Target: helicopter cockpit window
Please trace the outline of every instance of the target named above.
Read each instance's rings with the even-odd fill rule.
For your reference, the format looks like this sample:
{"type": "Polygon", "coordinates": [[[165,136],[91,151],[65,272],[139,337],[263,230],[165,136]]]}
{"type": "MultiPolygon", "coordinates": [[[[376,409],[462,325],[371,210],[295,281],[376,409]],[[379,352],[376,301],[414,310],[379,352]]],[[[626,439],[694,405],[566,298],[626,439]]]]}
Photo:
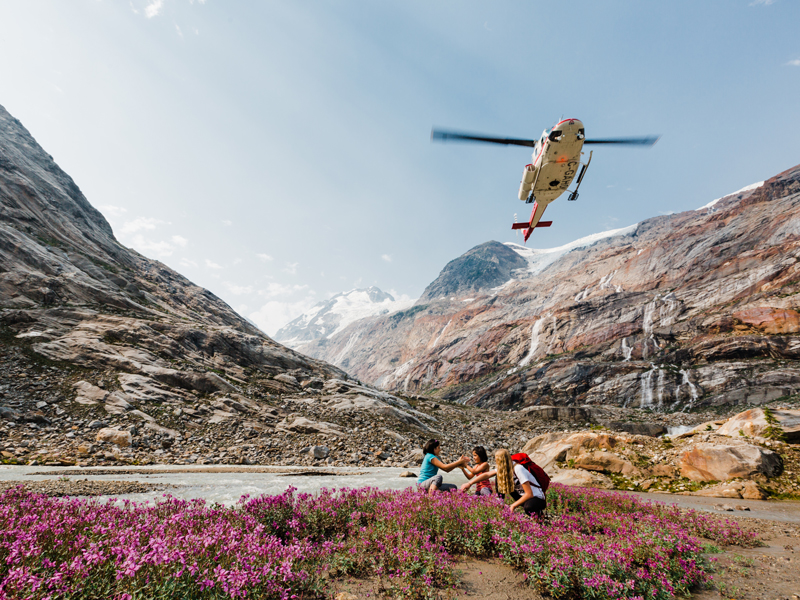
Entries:
{"type": "Polygon", "coordinates": [[[562,132],[561,130],[555,130],[551,132],[549,136],[548,136],[550,140],[556,142],[560,141],[563,137],[562,132]]]}

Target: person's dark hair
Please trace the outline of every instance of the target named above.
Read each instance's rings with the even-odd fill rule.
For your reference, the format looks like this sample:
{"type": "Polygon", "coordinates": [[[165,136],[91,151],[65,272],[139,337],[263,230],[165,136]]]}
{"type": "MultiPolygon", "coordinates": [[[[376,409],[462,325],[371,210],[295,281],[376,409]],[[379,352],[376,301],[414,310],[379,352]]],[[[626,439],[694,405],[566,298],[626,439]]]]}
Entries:
{"type": "Polygon", "coordinates": [[[484,447],[480,446],[473,447],[473,452],[477,455],[481,462],[488,462],[488,458],[487,453],[484,447]]]}
{"type": "Polygon", "coordinates": [[[434,454],[436,448],[440,446],[439,440],[431,439],[424,444],[423,449],[424,454],[434,454]]]}

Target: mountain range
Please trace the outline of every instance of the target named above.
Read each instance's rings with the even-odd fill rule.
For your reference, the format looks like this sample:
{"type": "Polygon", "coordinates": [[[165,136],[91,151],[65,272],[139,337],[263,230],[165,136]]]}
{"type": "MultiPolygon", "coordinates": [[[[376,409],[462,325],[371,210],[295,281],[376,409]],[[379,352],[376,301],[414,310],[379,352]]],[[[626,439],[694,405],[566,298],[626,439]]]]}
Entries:
{"type": "Polygon", "coordinates": [[[318,303],[280,329],[274,336],[276,340],[302,352],[306,343],[314,341],[323,341],[338,333],[353,322],[366,317],[383,315],[405,308],[414,302],[412,301],[397,300],[391,295],[374,286],[364,289],[355,289],[335,295],[328,299],[318,303]]]}
{"type": "Polygon", "coordinates": [[[800,265],[800,165],[692,211],[655,217],[625,228],[596,234],[557,248],[542,250],[495,242],[483,243],[447,264],[414,305],[395,313],[358,319],[324,339],[309,340],[302,352],[341,367],[359,379],[392,390],[422,393],[479,406],[514,409],[536,404],[609,404],[665,411],[727,404],[762,403],[800,392],[800,265]]]}

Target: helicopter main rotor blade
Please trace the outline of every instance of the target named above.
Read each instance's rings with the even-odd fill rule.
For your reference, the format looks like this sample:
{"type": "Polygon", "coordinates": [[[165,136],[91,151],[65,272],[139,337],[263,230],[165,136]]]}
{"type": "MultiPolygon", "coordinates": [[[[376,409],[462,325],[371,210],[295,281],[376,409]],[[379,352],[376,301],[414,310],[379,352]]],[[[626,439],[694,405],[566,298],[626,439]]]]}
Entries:
{"type": "Polygon", "coordinates": [[[633,138],[615,138],[596,140],[585,140],[583,144],[612,144],[635,145],[653,146],[660,138],[660,136],[647,136],[649,137],[633,138]]]}
{"type": "Polygon", "coordinates": [[[536,140],[531,140],[512,138],[489,137],[485,136],[457,132],[432,129],[431,136],[431,140],[448,141],[471,141],[507,145],[511,145],[533,147],[536,140]]]}

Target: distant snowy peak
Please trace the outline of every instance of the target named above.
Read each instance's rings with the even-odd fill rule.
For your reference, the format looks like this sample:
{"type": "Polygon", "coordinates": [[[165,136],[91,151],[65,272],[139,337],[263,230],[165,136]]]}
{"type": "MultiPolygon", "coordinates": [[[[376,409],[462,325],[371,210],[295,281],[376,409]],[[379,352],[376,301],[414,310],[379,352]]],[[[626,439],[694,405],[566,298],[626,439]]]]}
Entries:
{"type": "Polygon", "coordinates": [[[356,289],[341,293],[319,303],[280,329],[274,337],[275,340],[291,347],[296,348],[310,341],[329,338],[342,330],[355,321],[367,317],[391,313],[411,306],[415,301],[407,298],[399,299],[373,286],[365,289],[356,289]]]}

